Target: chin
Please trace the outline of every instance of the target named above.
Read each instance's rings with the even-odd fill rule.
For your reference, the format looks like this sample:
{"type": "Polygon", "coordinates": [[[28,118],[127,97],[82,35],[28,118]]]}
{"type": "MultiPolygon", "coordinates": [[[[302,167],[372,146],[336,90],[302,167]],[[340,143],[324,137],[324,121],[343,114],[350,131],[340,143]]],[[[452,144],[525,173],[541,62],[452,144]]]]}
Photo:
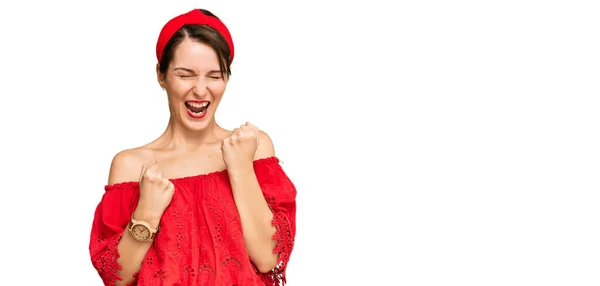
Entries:
{"type": "Polygon", "coordinates": [[[209,110],[205,111],[205,113],[200,115],[196,114],[190,114],[190,112],[186,110],[181,110],[183,111],[181,115],[183,125],[188,129],[194,131],[201,131],[206,129],[210,124],[213,120],[212,114],[208,114],[209,110]]]}

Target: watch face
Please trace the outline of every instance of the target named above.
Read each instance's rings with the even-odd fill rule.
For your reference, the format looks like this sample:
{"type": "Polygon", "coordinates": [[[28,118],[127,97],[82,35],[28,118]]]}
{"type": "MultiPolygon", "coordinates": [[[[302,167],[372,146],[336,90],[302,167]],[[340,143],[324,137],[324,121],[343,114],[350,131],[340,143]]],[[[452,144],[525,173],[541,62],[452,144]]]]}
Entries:
{"type": "Polygon", "coordinates": [[[146,226],[138,224],[139,225],[134,225],[132,229],[132,232],[135,237],[140,240],[147,240],[150,238],[151,234],[149,230],[146,226]]]}

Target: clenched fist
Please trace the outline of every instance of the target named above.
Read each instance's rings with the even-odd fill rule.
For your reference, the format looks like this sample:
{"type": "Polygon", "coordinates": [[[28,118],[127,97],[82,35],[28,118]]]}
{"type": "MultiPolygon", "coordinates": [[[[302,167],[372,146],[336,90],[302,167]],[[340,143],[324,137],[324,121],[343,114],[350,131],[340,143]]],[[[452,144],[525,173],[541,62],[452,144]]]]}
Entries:
{"type": "Polygon", "coordinates": [[[166,178],[163,172],[159,167],[157,162],[155,160],[143,165],[139,180],[140,188],[140,196],[137,210],[143,213],[143,216],[159,220],[163,213],[170,203],[174,192],[174,184],[166,178]]]}
{"type": "Polygon", "coordinates": [[[259,142],[259,129],[251,124],[250,123],[246,123],[235,129],[230,136],[223,140],[221,147],[224,162],[227,168],[230,169],[252,167],[254,158],[259,142]]]}

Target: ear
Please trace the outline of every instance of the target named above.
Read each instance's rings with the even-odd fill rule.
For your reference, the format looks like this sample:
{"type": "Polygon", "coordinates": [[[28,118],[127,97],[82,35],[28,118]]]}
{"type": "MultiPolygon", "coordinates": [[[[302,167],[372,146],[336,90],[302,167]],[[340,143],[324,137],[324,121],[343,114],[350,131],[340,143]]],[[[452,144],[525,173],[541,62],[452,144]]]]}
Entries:
{"type": "Polygon", "coordinates": [[[162,89],[165,89],[166,85],[165,84],[165,79],[164,75],[160,72],[160,63],[159,65],[157,62],[156,67],[157,80],[162,89]]]}

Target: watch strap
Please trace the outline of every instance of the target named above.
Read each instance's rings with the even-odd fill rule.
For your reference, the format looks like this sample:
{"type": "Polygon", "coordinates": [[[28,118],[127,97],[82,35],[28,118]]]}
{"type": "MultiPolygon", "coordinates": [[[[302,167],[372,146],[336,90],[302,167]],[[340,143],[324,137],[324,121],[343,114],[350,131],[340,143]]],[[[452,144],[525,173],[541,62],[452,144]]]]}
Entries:
{"type": "Polygon", "coordinates": [[[127,226],[127,229],[136,240],[152,242],[160,228],[160,226],[155,227],[157,228],[152,228],[151,224],[149,222],[142,220],[136,220],[132,212],[131,218],[127,226]],[[133,233],[133,227],[136,225],[142,225],[146,227],[150,233],[149,239],[145,240],[137,239],[135,235],[133,233]]]}

